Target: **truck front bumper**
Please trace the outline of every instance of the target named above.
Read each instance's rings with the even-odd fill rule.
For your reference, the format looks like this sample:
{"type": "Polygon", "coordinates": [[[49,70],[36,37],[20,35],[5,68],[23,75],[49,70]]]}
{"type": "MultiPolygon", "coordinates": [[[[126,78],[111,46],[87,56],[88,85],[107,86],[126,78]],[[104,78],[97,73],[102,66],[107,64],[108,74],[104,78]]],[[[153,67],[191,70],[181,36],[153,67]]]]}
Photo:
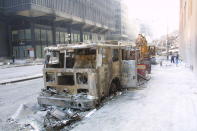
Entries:
{"type": "Polygon", "coordinates": [[[36,99],[38,100],[38,104],[42,106],[55,106],[65,108],[70,108],[82,110],[87,110],[95,108],[98,103],[98,100],[92,99],[78,98],[80,99],[74,99],[71,97],[63,97],[47,96],[40,96],[36,99]]]}

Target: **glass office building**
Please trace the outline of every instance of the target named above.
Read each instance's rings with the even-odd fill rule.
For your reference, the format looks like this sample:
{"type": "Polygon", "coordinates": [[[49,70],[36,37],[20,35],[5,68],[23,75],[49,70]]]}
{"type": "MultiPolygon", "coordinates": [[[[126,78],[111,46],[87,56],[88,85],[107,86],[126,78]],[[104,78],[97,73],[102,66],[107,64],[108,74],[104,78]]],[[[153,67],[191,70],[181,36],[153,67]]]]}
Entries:
{"type": "Polygon", "coordinates": [[[0,0],[0,41],[0,57],[6,57],[14,55],[15,57],[20,59],[32,57],[38,58],[42,58],[44,54],[43,51],[44,47],[52,45],[61,44],[73,43],[80,42],[96,42],[105,40],[107,33],[115,31],[115,5],[114,0],[0,0]]]}

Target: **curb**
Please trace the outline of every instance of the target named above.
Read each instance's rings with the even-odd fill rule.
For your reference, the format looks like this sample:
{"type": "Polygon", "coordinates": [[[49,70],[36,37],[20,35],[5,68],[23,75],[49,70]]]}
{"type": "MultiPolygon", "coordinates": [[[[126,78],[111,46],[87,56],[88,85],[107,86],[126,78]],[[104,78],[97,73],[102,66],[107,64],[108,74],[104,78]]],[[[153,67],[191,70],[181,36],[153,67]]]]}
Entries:
{"type": "Polygon", "coordinates": [[[38,75],[23,77],[17,78],[5,80],[0,81],[0,85],[4,85],[8,84],[21,82],[35,79],[42,78],[43,76],[43,74],[38,74],[38,75]]]}
{"type": "Polygon", "coordinates": [[[15,65],[8,66],[4,65],[0,65],[0,69],[4,69],[11,68],[20,67],[31,66],[40,65],[44,65],[40,63],[41,64],[29,64],[15,65]]]}

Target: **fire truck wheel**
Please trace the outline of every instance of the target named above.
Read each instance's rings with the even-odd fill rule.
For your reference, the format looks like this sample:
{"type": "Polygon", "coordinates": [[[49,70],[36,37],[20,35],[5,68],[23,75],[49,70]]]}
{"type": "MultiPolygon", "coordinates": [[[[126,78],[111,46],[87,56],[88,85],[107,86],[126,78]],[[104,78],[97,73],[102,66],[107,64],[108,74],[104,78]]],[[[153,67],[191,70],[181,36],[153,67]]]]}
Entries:
{"type": "Polygon", "coordinates": [[[109,94],[110,95],[112,95],[116,93],[117,89],[117,85],[113,82],[112,82],[110,87],[109,94]]]}

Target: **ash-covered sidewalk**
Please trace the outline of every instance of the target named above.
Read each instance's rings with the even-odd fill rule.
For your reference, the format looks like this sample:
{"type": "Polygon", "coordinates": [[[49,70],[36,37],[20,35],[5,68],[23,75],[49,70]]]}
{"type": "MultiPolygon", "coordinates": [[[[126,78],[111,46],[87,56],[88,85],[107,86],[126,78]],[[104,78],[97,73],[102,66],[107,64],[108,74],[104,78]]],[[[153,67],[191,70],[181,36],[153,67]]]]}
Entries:
{"type": "Polygon", "coordinates": [[[33,65],[29,66],[22,66],[16,67],[4,68],[0,68],[0,85],[3,84],[15,82],[20,81],[33,79],[42,77],[43,73],[42,74],[43,65],[33,65]]]}
{"type": "Polygon", "coordinates": [[[99,131],[197,131],[197,77],[187,68],[183,65],[176,66],[176,65],[167,64],[167,67],[164,63],[163,67],[158,66],[154,66],[152,73],[152,79],[148,83],[146,88],[142,90],[129,91],[121,96],[119,96],[107,104],[90,117],[83,121],[78,126],[73,129],[73,131],[92,131],[90,130],[99,131]]]}

